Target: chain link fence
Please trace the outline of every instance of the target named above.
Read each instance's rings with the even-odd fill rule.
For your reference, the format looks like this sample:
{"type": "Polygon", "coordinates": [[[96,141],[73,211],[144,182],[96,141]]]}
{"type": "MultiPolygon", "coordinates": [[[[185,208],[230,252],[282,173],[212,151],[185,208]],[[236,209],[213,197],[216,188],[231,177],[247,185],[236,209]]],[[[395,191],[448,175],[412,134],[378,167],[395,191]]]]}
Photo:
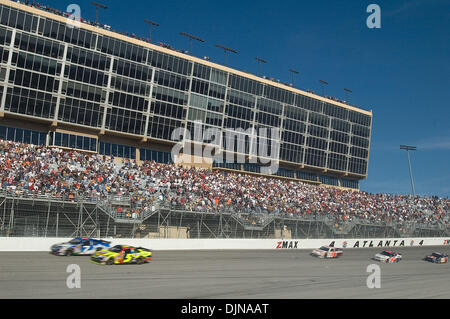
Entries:
{"type": "Polygon", "coordinates": [[[53,198],[42,196],[27,197],[4,193],[0,195],[0,237],[70,237],[125,238],[245,238],[254,239],[277,238],[308,239],[319,238],[359,238],[450,237],[449,227],[439,223],[430,224],[408,223],[376,223],[358,219],[347,222],[337,222],[327,216],[292,217],[275,215],[262,211],[236,211],[228,210],[207,212],[189,211],[185,207],[175,206],[163,202],[141,203],[137,205],[128,198],[112,198],[95,201],[91,199],[69,198],[53,198]],[[142,210],[134,210],[137,206],[142,210]]]}

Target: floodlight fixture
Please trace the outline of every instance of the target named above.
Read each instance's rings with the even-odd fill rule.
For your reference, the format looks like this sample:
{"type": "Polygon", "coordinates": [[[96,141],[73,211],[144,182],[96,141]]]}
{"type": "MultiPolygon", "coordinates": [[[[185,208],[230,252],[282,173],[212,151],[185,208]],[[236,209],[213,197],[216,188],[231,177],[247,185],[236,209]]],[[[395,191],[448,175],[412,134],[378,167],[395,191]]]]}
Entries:
{"type": "Polygon", "coordinates": [[[225,65],[227,65],[227,52],[231,52],[237,54],[238,52],[236,50],[223,46],[219,44],[216,44],[216,47],[220,48],[224,50],[225,60],[225,65]]]}
{"type": "Polygon", "coordinates": [[[206,41],[202,39],[193,35],[183,32],[180,32],[180,36],[181,35],[188,37],[190,42],[190,51],[189,51],[191,55],[193,54],[192,47],[192,40],[195,40],[200,42],[204,42],[206,41]]]}
{"type": "Polygon", "coordinates": [[[261,58],[257,57],[255,58],[258,62],[258,76],[261,76],[260,68],[260,64],[263,63],[267,63],[267,61],[261,58]]]}
{"type": "Polygon", "coordinates": [[[105,11],[108,7],[107,6],[100,3],[99,3],[92,1],[91,0],[91,4],[96,7],[96,25],[98,25],[99,9],[105,9],[105,11]]]}
{"type": "Polygon", "coordinates": [[[151,43],[152,27],[153,26],[159,26],[159,24],[150,20],[146,19],[143,21],[149,25],[149,42],[151,43]]]}

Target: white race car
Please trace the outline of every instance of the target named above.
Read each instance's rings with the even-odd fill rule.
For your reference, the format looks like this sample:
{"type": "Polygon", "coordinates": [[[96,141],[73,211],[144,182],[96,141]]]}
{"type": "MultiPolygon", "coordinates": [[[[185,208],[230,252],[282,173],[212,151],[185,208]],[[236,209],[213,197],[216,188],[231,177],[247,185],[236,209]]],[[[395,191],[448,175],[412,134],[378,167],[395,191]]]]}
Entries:
{"type": "Polygon", "coordinates": [[[387,263],[397,263],[402,260],[402,256],[400,253],[391,251],[384,251],[374,256],[374,260],[387,263]]]}
{"type": "Polygon", "coordinates": [[[329,246],[323,246],[318,249],[314,249],[311,254],[313,256],[321,258],[337,258],[343,255],[343,250],[341,249],[329,246]]]}
{"type": "Polygon", "coordinates": [[[90,238],[81,238],[79,237],[65,243],[56,244],[51,247],[51,254],[59,256],[72,256],[91,255],[99,250],[106,249],[110,247],[110,242],[102,240],[90,238]]]}

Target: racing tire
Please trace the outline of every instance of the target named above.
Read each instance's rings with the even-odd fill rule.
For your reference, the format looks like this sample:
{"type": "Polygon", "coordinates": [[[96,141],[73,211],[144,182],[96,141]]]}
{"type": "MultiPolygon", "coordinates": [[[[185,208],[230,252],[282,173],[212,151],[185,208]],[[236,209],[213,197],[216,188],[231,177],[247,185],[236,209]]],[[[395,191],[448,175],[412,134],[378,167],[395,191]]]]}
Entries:
{"type": "Polygon", "coordinates": [[[70,249],[66,251],[65,256],[69,257],[72,256],[73,256],[73,251],[70,249]]]}
{"type": "Polygon", "coordinates": [[[141,257],[137,259],[136,262],[138,265],[141,265],[145,263],[144,259],[141,257]]]}
{"type": "Polygon", "coordinates": [[[111,258],[109,259],[104,263],[109,266],[114,265],[114,260],[111,258]]]}

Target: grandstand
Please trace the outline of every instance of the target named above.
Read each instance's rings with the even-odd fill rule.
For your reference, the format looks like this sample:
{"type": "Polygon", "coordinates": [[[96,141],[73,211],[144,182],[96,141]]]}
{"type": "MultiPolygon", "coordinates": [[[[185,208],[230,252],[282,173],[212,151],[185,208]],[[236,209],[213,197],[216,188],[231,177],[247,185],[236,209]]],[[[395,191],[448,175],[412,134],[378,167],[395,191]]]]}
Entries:
{"type": "Polygon", "coordinates": [[[277,237],[292,238],[409,237],[413,236],[442,237],[448,234],[448,213],[450,209],[450,200],[433,197],[418,197],[383,194],[371,194],[308,184],[302,182],[207,169],[189,168],[174,164],[164,164],[148,161],[139,164],[134,160],[119,162],[114,157],[0,140],[0,179],[1,183],[0,204],[0,236],[36,236],[65,237],[80,236],[162,238],[172,237],[183,238],[273,238],[277,237]]]}
{"type": "MultiPolygon", "coordinates": [[[[113,32],[107,27],[84,20],[79,29],[67,25],[67,14],[48,7],[0,0],[0,52],[2,56],[0,78],[2,84],[0,107],[0,138],[28,143],[74,149],[141,161],[150,160],[168,164],[172,159],[170,153],[175,143],[170,136],[176,128],[184,128],[193,134],[196,121],[203,122],[202,129],[218,129],[222,135],[216,152],[234,158],[241,156],[244,160],[208,161],[209,167],[262,174],[262,161],[252,162],[253,147],[259,150],[265,142],[273,143],[273,137],[264,138],[258,134],[260,128],[280,128],[279,168],[273,175],[318,184],[323,184],[358,189],[360,180],[367,177],[372,119],[372,112],[348,105],[334,98],[324,97],[188,55],[163,46],[154,45],[136,37],[113,32]],[[254,146],[247,133],[236,134],[236,146],[226,140],[226,134],[240,130],[256,129],[254,146]]],[[[185,136],[184,141],[205,142],[193,136],[185,136]]]]}
{"type": "MultiPolygon", "coordinates": [[[[52,8],[0,0],[0,179],[0,236],[70,237],[75,236],[161,238],[311,238],[438,237],[448,236],[449,200],[430,197],[417,197],[359,192],[359,180],[367,178],[372,120],[372,112],[329,98],[190,56],[167,47],[154,45],[145,40],[111,31],[111,27],[99,25],[84,20],[79,29],[66,26],[67,15],[52,8]],[[278,128],[281,132],[279,170],[272,175],[262,174],[262,163],[252,163],[252,148],[244,133],[235,138],[244,142],[244,148],[228,147],[225,137],[217,145],[222,153],[231,153],[234,159],[244,154],[244,162],[202,161],[200,167],[174,164],[170,151],[176,142],[170,138],[174,129],[183,128],[193,132],[196,121],[202,121],[203,129],[216,127],[223,135],[237,129],[278,128]]],[[[258,147],[265,142],[263,136],[255,136],[258,147]]]]}

